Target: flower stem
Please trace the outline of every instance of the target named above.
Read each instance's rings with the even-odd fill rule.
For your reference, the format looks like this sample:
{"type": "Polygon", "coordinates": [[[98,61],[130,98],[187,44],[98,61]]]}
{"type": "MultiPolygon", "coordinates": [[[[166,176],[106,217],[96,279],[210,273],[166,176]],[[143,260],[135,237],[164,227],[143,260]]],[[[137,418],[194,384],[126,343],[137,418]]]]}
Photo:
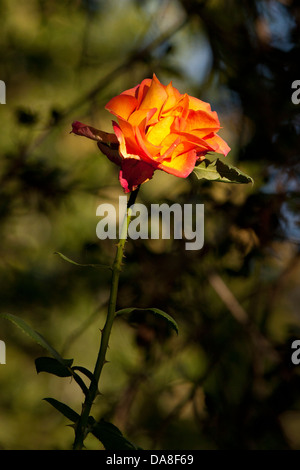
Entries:
{"type": "Polygon", "coordinates": [[[78,422],[76,425],[75,436],[73,447],[74,450],[81,450],[83,447],[84,440],[89,431],[88,428],[88,420],[93,403],[98,393],[98,386],[102,370],[106,360],[106,354],[109,342],[111,331],[115,317],[116,306],[120,273],[122,270],[122,262],[124,254],[124,249],[127,237],[128,228],[131,218],[132,211],[131,208],[134,204],[138,193],[139,187],[131,193],[128,201],[126,214],[123,222],[120,239],[117,245],[117,250],[114,262],[112,268],[112,274],[110,296],[106,321],[102,332],[100,346],[94,370],[94,380],[92,380],[82,407],[82,412],[78,422]]]}

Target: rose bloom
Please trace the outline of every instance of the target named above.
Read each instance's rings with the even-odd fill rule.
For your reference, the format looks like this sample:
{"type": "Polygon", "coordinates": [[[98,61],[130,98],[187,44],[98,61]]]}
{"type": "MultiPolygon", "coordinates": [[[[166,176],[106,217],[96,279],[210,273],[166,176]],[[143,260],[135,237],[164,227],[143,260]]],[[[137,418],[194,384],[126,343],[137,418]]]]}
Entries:
{"type": "Polygon", "coordinates": [[[97,140],[100,150],[107,155],[109,159],[120,166],[119,180],[125,192],[131,192],[141,184],[151,179],[155,170],[162,170],[175,176],[185,178],[192,172],[197,162],[202,161],[208,152],[216,152],[226,156],[230,150],[227,144],[217,133],[220,128],[220,123],[216,112],[212,111],[209,104],[187,94],[182,94],[170,83],[165,87],[154,74],[152,79],[144,79],[139,85],[123,92],[109,101],[105,108],[117,117],[118,122],[113,121],[113,129],[115,134],[107,134],[78,122],[73,123],[73,132],[97,140]]]}

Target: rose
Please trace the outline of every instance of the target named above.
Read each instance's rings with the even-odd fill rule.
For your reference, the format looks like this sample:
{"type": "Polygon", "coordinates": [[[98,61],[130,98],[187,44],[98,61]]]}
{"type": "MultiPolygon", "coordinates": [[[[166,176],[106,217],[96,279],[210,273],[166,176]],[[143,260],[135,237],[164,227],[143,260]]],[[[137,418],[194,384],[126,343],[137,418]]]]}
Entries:
{"type": "Polygon", "coordinates": [[[114,134],[108,134],[78,122],[73,123],[73,132],[97,140],[99,148],[111,160],[120,166],[119,180],[125,192],[129,192],[135,189],[141,184],[152,178],[154,170],[162,170],[173,175],[184,178],[192,172],[197,162],[202,161],[208,152],[217,152],[226,156],[230,149],[224,140],[216,134],[220,128],[220,123],[216,112],[211,111],[210,104],[185,94],[181,94],[171,83],[165,87],[154,74],[152,79],[145,79],[137,86],[124,92],[110,100],[105,107],[109,111],[117,117],[119,123],[113,122],[114,134]]]}

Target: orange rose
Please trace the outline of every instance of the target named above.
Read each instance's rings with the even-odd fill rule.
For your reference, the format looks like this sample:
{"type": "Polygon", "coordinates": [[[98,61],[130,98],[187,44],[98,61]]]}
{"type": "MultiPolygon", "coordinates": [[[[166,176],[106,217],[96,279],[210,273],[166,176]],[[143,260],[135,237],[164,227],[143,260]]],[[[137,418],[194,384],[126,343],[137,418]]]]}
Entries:
{"type": "Polygon", "coordinates": [[[98,140],[98,146],[109,158],[120,166],[120,182],[125,192],[130,192],[152,177],[155,170],[161,170],[179,177],[187,177],[193,170],[197,161],[203,160],[206,154],[211,151],[220,153],[226,156],[230,149],[224,140],[216,134],[220,127],[217,113],[212,111],[209,104],[186,94],[181,94],[171,83],[164,87],[154,74],[152,79],[144,79],[140,85],[126,91],[111,99],[105,108],[117,117],[119,123],[113,122],[113,127],[115,134],[107,134],[85,125],[77,122],[73,124],[73,132],[98,140]]]}

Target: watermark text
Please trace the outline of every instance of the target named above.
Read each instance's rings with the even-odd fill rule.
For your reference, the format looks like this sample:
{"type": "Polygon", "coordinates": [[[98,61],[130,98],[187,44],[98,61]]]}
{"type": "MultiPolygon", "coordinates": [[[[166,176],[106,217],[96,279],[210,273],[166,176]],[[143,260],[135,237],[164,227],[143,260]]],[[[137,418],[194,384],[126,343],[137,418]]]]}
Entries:
{"type": "Polygon", "coordinates": [[[6,364],[6,346],[4,341],[0,340],[0,364],[6,364]]]}
{"type": "Polygon", "coordinates": [[[291,348],[295,350],[294,351],[291,356],[291,360],[294,365],[299,365],[300,363],[300,340],[294,340],[292,343],[291,348]]]}
{"type": "Polygon", "coordinates": [[[300,102],[300,80],[294,80],[292,84],[292,89],[294,89],[296,90],[292,93],[291,98],[293,104],[298,105],[300,102]]]}
{"type": "MultiPolygon", "coordinates": [[[[151,204],[150,213],[144,204],[137,203],[131,207],[132,215],[131,221],[128,227],[128,237],[134,240],[139,239],[169,239],[173,236],[174,239],[185,239],[185,250],[198,250],[202,248],[204,244],[204,204],[184,204],[182,208],[181,204],[175,203],[170,206],[166,203],[160,204],[151,204]]],[[[102,240],[107,238],[114,239],[122,237],[121,230],[127,207],[127,200],[126,196],[119,196],[119,211],[118,216],[114,205],[108,203],[102,204],[97,207],[96,213],[101,219],[98,223],[96,229],[97,237],[102,240]]]]}
{"type": "Polygon", "coordinates": [[[0,80],[0,104],[6,104],[6,85],[4,81],[0,80]]]}

